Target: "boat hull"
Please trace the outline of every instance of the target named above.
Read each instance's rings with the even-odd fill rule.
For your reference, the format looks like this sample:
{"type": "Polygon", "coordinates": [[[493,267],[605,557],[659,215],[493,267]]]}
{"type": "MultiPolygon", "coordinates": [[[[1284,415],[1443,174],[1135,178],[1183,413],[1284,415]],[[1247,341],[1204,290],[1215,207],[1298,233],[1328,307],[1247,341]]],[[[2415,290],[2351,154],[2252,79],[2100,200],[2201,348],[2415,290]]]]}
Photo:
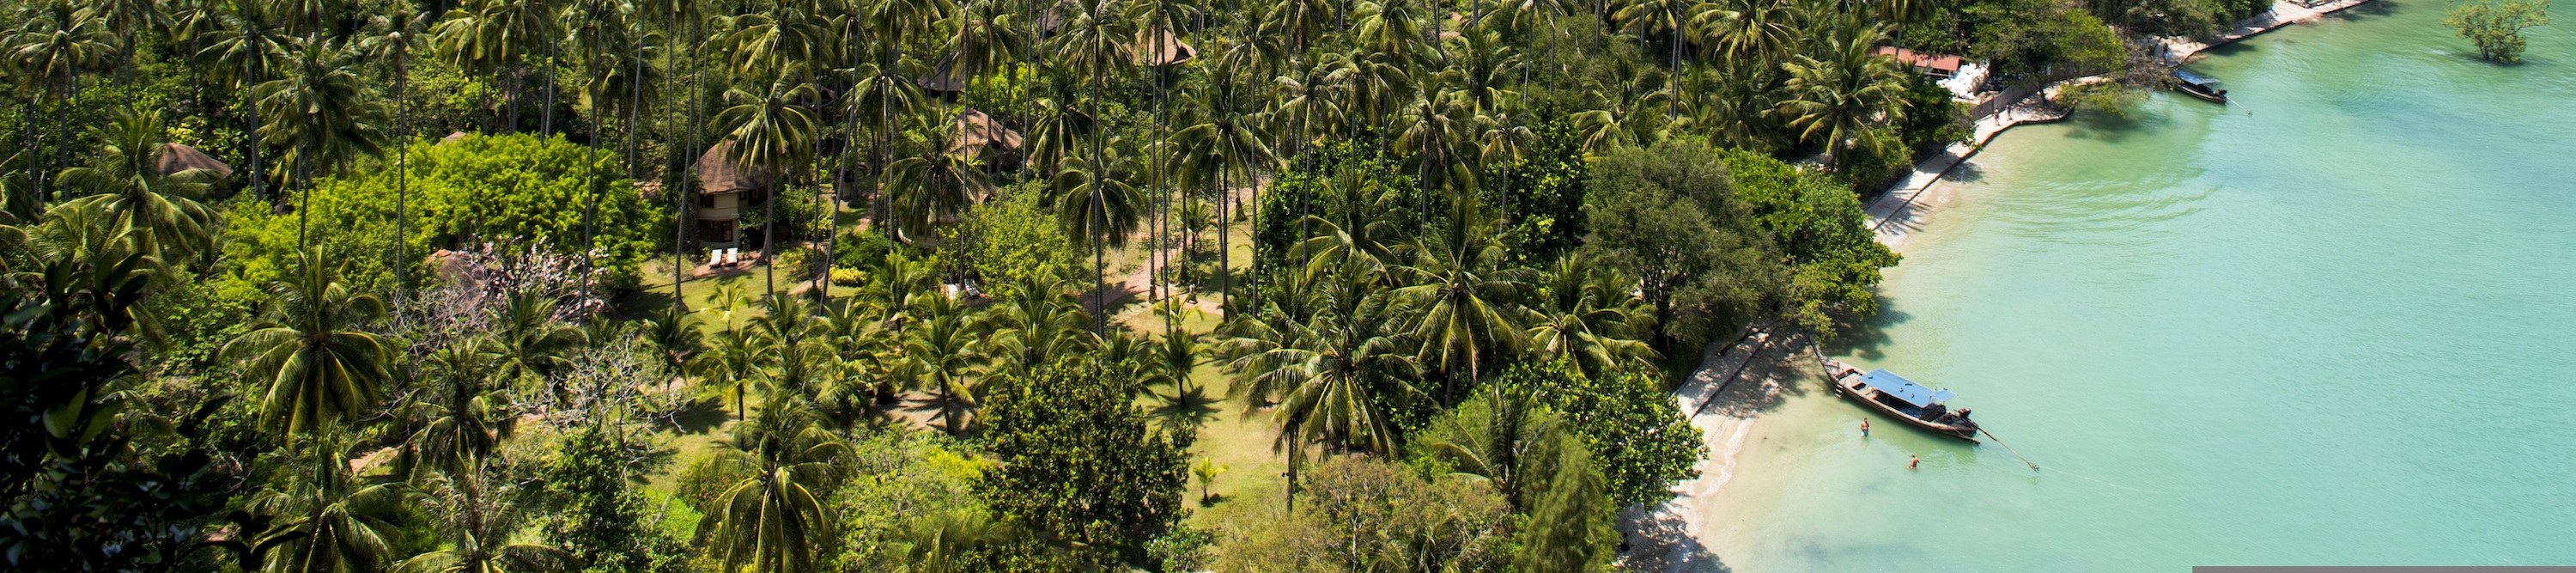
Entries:
{"type": "Polygon", "coordinates": [[[2228,99],[2224,91],[2210,92],[2183,85],[2175,90],[2186,95],[2203,100],[2224,105],[2228,103],[2228,99]]]}
{"type": "Polygon", "coordinates": [[[1936,423],[1921,419],[1863,395],[1855,386],[1859,377],[1859,371],[1836,364],[1834,380],[1831,385],[1836,394],[1886,416],[1925,431],[1957,438],[1972,443],[1979,443],[1975,436],[1978,430],[1974,427],[1936,423]]]}

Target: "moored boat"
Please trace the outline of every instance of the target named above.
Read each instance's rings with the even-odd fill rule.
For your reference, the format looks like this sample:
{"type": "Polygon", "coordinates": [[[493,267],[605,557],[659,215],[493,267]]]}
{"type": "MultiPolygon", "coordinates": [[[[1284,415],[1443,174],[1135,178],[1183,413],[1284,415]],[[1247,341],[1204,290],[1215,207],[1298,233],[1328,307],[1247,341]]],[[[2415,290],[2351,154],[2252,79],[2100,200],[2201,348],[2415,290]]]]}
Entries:
{"type": "Polygon", "coordinates": [[[2225,105],[2228,101],[2227,91],[2219,86],[2219,80],[2184,69],[2176,69],[2174,73],[2176,90],[2189,96],[2225,105]]]}
{"type": "Polygon", "coordinates": [[[1921,429],[1975,442],[1978,428],[1970,418],[1970,408],[1949,408],[1945,401],[1955,397],[1954,392],[1926,387],[1884,369],[1863,372],[1837,360],[1827,364],[1836,393],[1921,429]]]}

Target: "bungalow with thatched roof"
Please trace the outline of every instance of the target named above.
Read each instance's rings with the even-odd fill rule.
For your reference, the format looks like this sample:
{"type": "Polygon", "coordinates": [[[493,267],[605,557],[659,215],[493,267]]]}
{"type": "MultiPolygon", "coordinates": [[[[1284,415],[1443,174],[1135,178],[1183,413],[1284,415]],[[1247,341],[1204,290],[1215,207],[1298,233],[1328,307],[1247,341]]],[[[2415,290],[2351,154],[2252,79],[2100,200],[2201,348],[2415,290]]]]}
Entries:
{"type": "Polygon", "coordinates": [[[203,169],[213,173],[219,179],[232,177],[234,171],[229,166],[193,147],[178,143],[167,143],[157,160],[156,169],[161,175],[170,175],[191,169],[203,169]]]}
{"type": "Polygon", "coordinates": [[[758,168],[739,164],[728,156],[734,142],[726,141],[711,147],[694,163],[693,172],[700,185],[695,220],[697,239],[709,247],[729,247],[739,243],[740,237],[738,225],[743,208],[752,202],[765,199],[772,180],[767,172],[758,168]]]}
{"type": "Polygon", "coordinates": [[[1141,31],[1132,49],[1137,53],[1137,64],[1152,67],[1161,67],[1185,63],[1195,58],[1198,53],[1195,48],[1179,39],[1170,30],[1164,30],[1158,43],[1141,31]]]}
{"type": "Polygon", "coordinates": [[[963,93],[968,87],[966,75],[957,66],[957,57],[953,53],[939,60],[930,72],[916,79],[915,83],[934,96],[945,97],[963,93]]]}
{"type": "Polygon", "coordinates": [[[956,134],[948,151],[976,156],[993,165],[1015,163],[1019,160],[1023,138],[1021,134],[1000,124],[988,115],[978,110],[967,108],[951,122],[956,134]]]}

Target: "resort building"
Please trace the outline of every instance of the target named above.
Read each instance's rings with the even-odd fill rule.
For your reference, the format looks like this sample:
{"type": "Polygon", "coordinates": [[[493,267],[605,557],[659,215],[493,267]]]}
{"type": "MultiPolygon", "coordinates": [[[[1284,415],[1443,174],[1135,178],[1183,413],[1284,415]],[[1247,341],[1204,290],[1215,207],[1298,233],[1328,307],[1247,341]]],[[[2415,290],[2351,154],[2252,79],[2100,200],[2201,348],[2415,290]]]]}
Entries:
{"type": "Polygon", "coordinates": [[[710,148],[699,158],[692,170],[700,185],[694,212],[695,238],[709,248],[736,247],[741,241],[739,225],[743,208],[758,201],[766,200],[772,180],[767,173],[757,168],[739,165],[727,156],[734,142],[726,141],[710,148]]]}

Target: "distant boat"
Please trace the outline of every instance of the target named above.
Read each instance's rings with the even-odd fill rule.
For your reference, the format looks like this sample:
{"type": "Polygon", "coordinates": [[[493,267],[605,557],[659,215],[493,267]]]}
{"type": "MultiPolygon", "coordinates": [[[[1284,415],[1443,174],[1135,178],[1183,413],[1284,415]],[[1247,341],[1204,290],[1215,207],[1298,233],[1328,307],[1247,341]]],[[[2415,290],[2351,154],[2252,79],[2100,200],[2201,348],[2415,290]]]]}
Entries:
{"type": "Polygon", "coordinates": [[[2177,91],[2193,97],[2225,105],[2228,101],[2227,90],[2220,88],[2220,82],[2215,78],[2199,74],[2190,70],[2177,68],[2174,73],[2177,91]]]}
{"type": "Polygon", "coordinates": [[[1951,409],[1944,403],[1955,396],[1954,392],[1926,387],[1884,369],[1873,370],[1866,373],[1839,361],[1833,361],[1826,364],[1832,376],[1836,393],[1919,428],[1974,442],[1978,427],[1970,418],[1968,408],[1951,409]]]}

